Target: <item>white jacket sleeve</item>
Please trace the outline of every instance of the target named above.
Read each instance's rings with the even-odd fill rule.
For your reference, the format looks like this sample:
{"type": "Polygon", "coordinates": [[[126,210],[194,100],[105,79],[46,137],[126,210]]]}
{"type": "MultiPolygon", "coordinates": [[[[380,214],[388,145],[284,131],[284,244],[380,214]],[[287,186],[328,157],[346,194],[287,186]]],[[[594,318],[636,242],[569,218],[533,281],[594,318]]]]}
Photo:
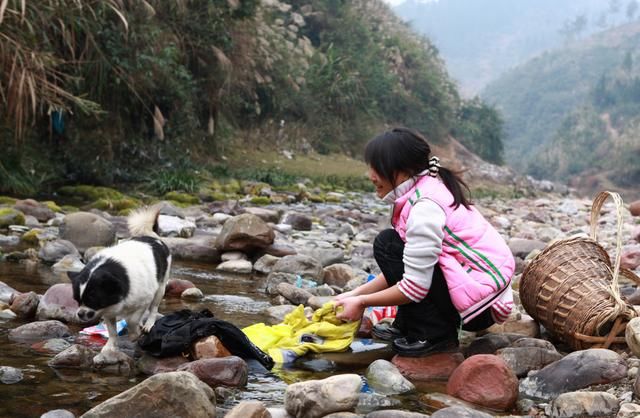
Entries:
{"type": "Polygon", "coordinates": [[[433,201],[425,198],[418,201],[411,210],[407,220],[406,239],[403,256],[404,268],[404,277],[398,284],[399,290],[410,299],[415,302],[421,301],[427,294],[431,285],[433,271],[441,253],[446,217],[444,210],[433,201]]]}

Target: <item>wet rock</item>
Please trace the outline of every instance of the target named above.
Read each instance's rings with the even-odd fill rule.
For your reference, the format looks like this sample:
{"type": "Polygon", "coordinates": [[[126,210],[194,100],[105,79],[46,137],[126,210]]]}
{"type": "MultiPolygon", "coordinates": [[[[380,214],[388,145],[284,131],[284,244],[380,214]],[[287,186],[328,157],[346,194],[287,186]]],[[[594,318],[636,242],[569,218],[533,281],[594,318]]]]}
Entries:
{"type": "Polygon", "coordinates": [[[31,349],[37,352],[45,354],[56,354],[68,349],[71,345],[67,340],[59,338],[54,338],[47,340],[38,342],[31,345],[31,349]]]}
{"type": "Polygon", "coordinates": [[[235,260],[248,260],[248,258],[246,254],[242,252],[238,251],[229,251],[222,254],[221,255],[221,261],[223,262],[235,260]]]}
{"type": "Polygon", "coordinates": [[[248,252],[267,247],[274,242],[275,234],[271,227],[258,217],[248,213],[233,217],[225,223],[216,241],[216,248],[222,251],[239,250],[237,251],[248,252]]]}
{"type": "Polygon", "coordinates": [[[0,366],[0,382],[4,384],[14,384],[20,382],[23,378],[23,374],[21,370],[13,367],[5,366],[0,366]]]}
{"type": "Polygon", "coordinates": [[[58,409],[50,411],[49,411],[44,414],[39,417],[41,418],[75,418],[75,415],[71,412],[67,410],[63,409],[58,409]]]}
{"type": "Polygon", "coordinates": [[[632,202],[629,206],[629,210],[632,216],[640,216],[640,200],[639,200],[632,202]]]}
{"type": "Polygon", "coordinates": [[[240,260],[233,260],[225,261],[219,264],[216,268],[216,270],[221,271],[234,273],[247,274],[251,273],[253,269],[252,263],[248,260],[244,260],[238,259],[240,260]]]}
{"type": "Polygon", "coordinates": [[[215,358],[228,357],[232,355],[228,350],[216,336],[210,336],[197,340],[192,347],[192,357],[197,360],[208,358],[215,358]]]}
{"type": "Polygon", "coordinates": [[[507,365],[511,368],[518,377],[525,377],[530,370],[538,370],[549,364],[562,358],[562,355],[554,349],[553,350],[537,347],[507,347],[497,351],[497,355],[504,360],[507,365]]]}
{"type": "Polygon", "coordinates": [[[9,333],[9,339],[13,341],[22,342],[31,342],[45,339],[66,337],[70,335],[69,328],[61,322],[56,320],[49,320],[47,321],[38,321],[26,324],[13,329],[9,333]]]}
{"type": "Polygon", "coordinates": [[[59,353],[48,362],[49,366],[53,368],[70,368],[88,370],[93,369],[93,358],[96,356],[97,352],[85,346],[74,344],[59,353]]]}
{"type": "Polygon", "coordinates": [[[373,362],[368,368],[366,372],[366,376],[369,386],[379,393],[386,395],[401,394],[415,390],[415,386],[401,374],[399,370],[393,364],[388,361],[380,359],[373,362]]]}
{"type": "Polygon", "coordinates": [[[48,207],[44,204],[36,201],[32,199],[26,199],[24,200],[18,200],[14,205],[14,209],[15,209],[27,215],[31,216],[35,218],[40,222],[46,222],[50,219],[55,218],[55,212],[48,207]]]}
{"type": "Polygon", "coordinates": [[[285,316],[294,310],[298,306],[294,305],[278,305],[267,308],[264,312],[265,316],[267,316],[267,322],[271,324],[277,324],[283,322],[285,316]]]}
{"type": "Polygon", "coordinates": [[[10,304],[14,293],[21,293],[16,290],[5,283],[1,281],[0,282],[0,302],[2,302],[6,304],[10,304]]]}
{"type": "Polygon", "coordinates": [[[170,279],[167,283],[165,290],[165,297],[180,297],[185,290],[190,288],[194,288],[196,286],[192,282],[182,279],[170,279]]]}
{"type": "Polygon", "coordinates": [[[242,401],[226,414],[224,418],[270,418],[272,417],[270,413],[262,402],[258,401],[242,401]]]}
{"type": "Polygon", "coordinates": [[[87,212],[75,212],[65,216],[64,220],[60,226],[60,238],[69,241],[74,244],[77,249],[82,252],[91,247],[98,246],[107,247],[113,245],[116,241],[116,228],[111,222],[93,213],[87,212]]]}
{"type": "Polygon", "coordinates": [[[420,381],[428,382],[433,381],[447,381],[455,369],[465,360],[461,353],[439,353],[423,357],[409,357],[395,356],[391,361],[398,369],[403,376],[415,382],[420,381]]]}
{"type": "Polygon", "coordinates": [[[488,418],[493,417],[493,415],[469,408],[461,406],[453,406],[444,408],[437,411],[430,416],[433,418],[488,418]]]}
{"type": "Polygon", "coordinates": [[[350,265],[346,264],[337,263],[328,266],[324,268],[324,283],[332,286],[336,286],[343,289],[348,282],[356,277],[354,270],[350,265]]]}
{"type": "Polygon", "coordinates": [[[253,269],[259,273],[268,274],[271,272],[272,268],[279,259],[280,258],[269,254],[265,254],[257,260],[254,264],[253,269]]]}
{"type": "Polygon", "coordinates": [[[158,235],[165,237],[170,237],[189,238],[193,236],[196,229],[196,225],[194,222],[175,216],[161,215],[158,216],[158,235]]]}
{"type": "Polygon", "coordinates": [[[176,417],[185,416],[185,410],[190,418],[209,418],[216,415],[215,406],[215,396],[213,390],[191,373],[178,371],[159,374],[152,376],[130,389],[109,399],[88,411],[82,416],[88,418],[109,418],[122,415],[123,410],[130,416],[139,416],[176,417]],[[154,405],[151,411],[149,405],[154,405]]]}
{"type": "Polygon", "coordinates": [[[0,208],[0,229],[5,229],[12,225],[25,225],[25,218],[24,214],[20,211],[10,208],[0,208]]]}
{"type": "Polygon", "coordinates": [[[52,266],[53,273],[65,273],[70,271],[75,272],[79,272],[84,268],[84,264],[81,260],[79,256],[75,254],[67,254],[61,259],[52,266]]]}
{"type": "Polygon", "coordinates": [[[454,396],[477,405],[497,410],[505,411],[514,407],[518,397],[518,379],[512,371],[500,357],[492,355],[476,355],[465,360],[452,374],[447,384],[447,394],[454,396]]]}
{"type": "Polygon", "coordinates": [[[61,239],[49,241],[44,243],[38,252],[38,257],[44,261],[50,263],[55,263],[59,261],[67,255],[71,255],[80,258],[80,254],[72,242],[61,239]]]}
{"type": "Polygon", "coordinates": [[[220,358],[207,358],[187,363],[178,368],[179,371],[188,371],[192,373],[205,383],[212,387],[221,386],[242,387],[246,386],[248,379],[248,366],[244,360],[235,356],[220,358]]]}
{"type": "Polygon", "coordinates": [[[16,294],[13,298],[10,309],[20,318],[32,318],[35,316],[38,305],[40,301],[38,295],[34,292],[28,292],[26,293],[16,294]]]}
{"type": "Polygon", "coordinates": [[[215,247],[216,237],[207,235],[197,236],[188,239],[182,238],[163,238],[163,242],[168,246],[172,254],[173,259],[177,260],[192,261],[211,263],[216,263],[220,262],[220,253],[215,247]]]}
{"type": "Polygon", "coordinates": [[[291,225],[293,229],[301,231],[311,231],[312,227],[312,220],[305,215],[298,213],[293,212],[289,212],[285,214],[284,213],[281,223],[291,225]]]}
{"type": "Polygon", "coordinates": [[[358,403],[358,398],[362,383],[360,376],[353,374],[335,375],[322,380],[311,380],[292,384],[287,387],[285,394],[284,405],[287,412],[297,418],[320,418],[333,412],[348,411],[353,411],[358,403]]]}
{"type": "Polygon", "coordinates": [[[550,417],[555,418],[563,418],[588,416],[589,417],[597,417],[610,416],[618,412],[619,406],[618,399],[613,395],[606,392],[570,392],[568,393],[560,394],[557,398],[553,400],[550,406],[550,417]]]}
{"type": "Polygon", "coordinates": [[[300,304],[307,305],[307,301],[314,295],[304,289],[296,287],[297,286],[284,282],[277,285],[277,292],[293,304],[296,305],[300,304]]]}
{"type": "Polygon", "coordinates": [[[17,236],[11,235],[6,235],[0,234],[0,249],[15,246],[19,244],[21,239],[17,236]]]}
{"type": "Polygon", "coordinates": [[[73,297],[73,289],[71,283],[60,283],[52,286],[46,291],[41,300],[36,313],[37,318],[41,320],[50,319],[55,319],[70,323],[86,325],[92,323],[96,323],[100,320],[97,318],[92,321],[84,323],[77,317],[76,313],[79,306],[77,302],[73,297]]]}
{"type": "Polygon", "coordinates": [[[499,349],[509,346],[514,342],[524,337],[523,335],[509,334],[503,334],[489,333],[473,340],[469,346],[463,351],[466,358],[478,354],[494,354],[499,349]]]}
{"type": "Polygon", "coordinates": [[[160,373],[172,372],[177,370],[182,365],[189,362],[189,360],[182,356],[159,358],[154,357],[148,354],[144,354],[138,361],[136,365],[137,369],[142,373],[146,375],[152,375],[160,373]]]}
{"type": "Polygon", "coordinates": [[[324,271],[322,265],[315,259],[311,257],[303,255],[288,255],[290,256],[285,256],[276,262],[272,269],[272,273],[287,273],[301,276],[302,278],[312,280],[318,284],[323,284],[324,271]]]}
{"type": "Polygon", "coordinates": [[[523,395],[536,399],[550,400],[563,393],[570,392],[597,384],[604,384],[617,381],[627,376],[627,365],[623,358],[614,351],[605,349],[588,349],[574,352],[555,362],[548,365],[535,374],[524,379],[520,383],[520,391],[523,395]]]}
{"type": "Polygon", "coordinates": [[[203,293],[200,289],[193,287],[194,288],[189,288],[184,290],[180,296],[181,299],[186,300],[200,300],[204,298],[204,294],[203,293]]]}

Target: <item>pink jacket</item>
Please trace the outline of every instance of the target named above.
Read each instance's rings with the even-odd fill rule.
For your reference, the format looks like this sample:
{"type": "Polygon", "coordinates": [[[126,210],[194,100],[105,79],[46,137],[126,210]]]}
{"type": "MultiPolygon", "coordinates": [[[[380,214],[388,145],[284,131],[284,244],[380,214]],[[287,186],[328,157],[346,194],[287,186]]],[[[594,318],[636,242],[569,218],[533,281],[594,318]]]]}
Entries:
{"type": "Polygon", "coordinates": [[[444,274],[452,301],[465,324],[490,306],[495,321],[499,323],[504,321],[509,314],[513,305],[512,293],[510,283],[515,267],[515,262],[510,250],[502,237],[473,206],[468,209],[462,205],[455,209],[451,205],[454,200],[451,193],[438,177],[422,176],[409,191],[395,200],[392,219],[392,224],[402,239],[406,241],[407,220],[412,207],[418,199],[427,198],[438,204],[444,210],[446,217],[442,250],[438,262],[444,274]]]}

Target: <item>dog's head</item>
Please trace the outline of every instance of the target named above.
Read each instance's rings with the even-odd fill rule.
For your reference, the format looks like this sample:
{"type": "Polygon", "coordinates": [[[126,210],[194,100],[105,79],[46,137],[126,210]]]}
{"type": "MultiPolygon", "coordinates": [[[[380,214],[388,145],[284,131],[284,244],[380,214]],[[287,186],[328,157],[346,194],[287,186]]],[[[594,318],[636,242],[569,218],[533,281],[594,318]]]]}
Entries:
{"type": "Polygon", "coordinates": [[[111,270],[108,265],[102,265],[94,269],[90,269],[86,268],[79,272],[69,272],[67,273],[72,283],[74,299],[78,302],[79,306],[76,314],[80,321],[84,322],[93,320],[101,316],[104,309],[117,304],[125,298],[128,292],[128,283],[126,277],[116,271],[111,270]]]}

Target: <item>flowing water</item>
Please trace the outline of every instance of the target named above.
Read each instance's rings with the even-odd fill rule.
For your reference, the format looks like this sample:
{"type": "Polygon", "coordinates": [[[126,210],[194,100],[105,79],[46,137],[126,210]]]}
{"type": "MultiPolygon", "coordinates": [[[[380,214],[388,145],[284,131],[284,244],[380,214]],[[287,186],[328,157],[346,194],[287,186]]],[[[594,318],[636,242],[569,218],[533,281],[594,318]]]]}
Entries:
{"type": "MultiPolygon", "coordinates": [[[[22,370],[25,379],[15,384],[0,384],[0,417],[38,417],[45,412],[55,409],[68,409],[78,416],[107,399],[118,394],[144,380],[146,376],[142,375],[127,377],[67,369],[53,370],[46,363],[53,356],[35,352],[29,345],[11,342],[7,336],[9,331],[26,322],[21,320],[0,320],[0,366],[11,366],[22,370]]],[[[205,298],[200,302],[188,302],[178,299],[164,299],[159,311],[166,313],[186,308],[193,310],[210,309],[217,318],[225,320],[241,328],[259,322],[267,321],[260,311],[271,305],[264,291],[265,276],[219,274],[208,264],[175,263],[172,272],[172,278],[188,279],[204,292],[205,298]]],[[[250,366],[249,382],[246,388],[232,391],[226,399],[218,404],[218,416],[223,416],[226,411],[242,400],[260,400],[268,406],[282,406],[286,384],[312,379],[321,379],[337,373],[354,372],[363,375],[367,362],[351,363],[342,356],[340,361],[322,358],[297,363],[285,368],[277,367],[267,373],[263,368],[250,366]]],[[[0,264],[0,280],[21,292],[33,291],[42,294],[52,285],[66,280],[53,273],[50,267],[45,265],[4,262],[0,264]]],[[[405,398],[401,401],[408,409],[416,409],[415,399],[405,398]]],[[[78,327],[72,327],[73,334],[77,335],[78,327]]]]}

